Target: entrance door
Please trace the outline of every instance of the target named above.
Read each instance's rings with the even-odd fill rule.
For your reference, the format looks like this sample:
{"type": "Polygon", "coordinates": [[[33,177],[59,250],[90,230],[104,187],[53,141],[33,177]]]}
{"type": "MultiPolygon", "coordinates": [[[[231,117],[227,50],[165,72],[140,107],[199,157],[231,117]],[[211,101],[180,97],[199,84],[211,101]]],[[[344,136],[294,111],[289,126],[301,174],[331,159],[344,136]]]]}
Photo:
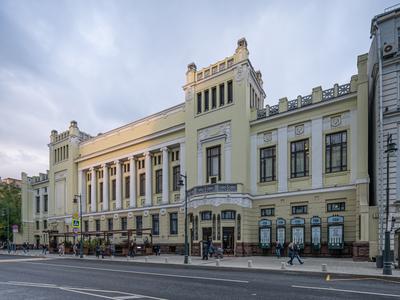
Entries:
{"type": "Polygon", "coordinates": [[[234,254],[234,227],[223,227],[223,249],[225,254],[234,254]]]}
{"type": "Polygon", "coordinates": [[[203,241],[207,241],[212,238],[212,228],[210,227],[205,227],[207,228],[202,228],[202,239],[203,241]]]}

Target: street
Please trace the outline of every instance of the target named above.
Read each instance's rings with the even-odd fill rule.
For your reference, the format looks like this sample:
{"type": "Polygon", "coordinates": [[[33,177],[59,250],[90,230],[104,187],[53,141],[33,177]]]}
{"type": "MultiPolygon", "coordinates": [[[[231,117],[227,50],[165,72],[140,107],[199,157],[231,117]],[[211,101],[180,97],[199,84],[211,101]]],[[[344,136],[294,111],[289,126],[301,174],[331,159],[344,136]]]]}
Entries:
{"type": "Polygon", "coordinates": [[[0,299],[94,299],[98,298],[113,299],[263,299],[271,298],[288,299],[377,299],[400,298],[400,282],[395,279],[364,278],[346,275],[332,275],[328,282],[325,274],[319,274],[300,272],[270,271],[205,268],[201,267],[135,263],[131,262],[69,259],[55,259],[0,255],[0,299]]]}

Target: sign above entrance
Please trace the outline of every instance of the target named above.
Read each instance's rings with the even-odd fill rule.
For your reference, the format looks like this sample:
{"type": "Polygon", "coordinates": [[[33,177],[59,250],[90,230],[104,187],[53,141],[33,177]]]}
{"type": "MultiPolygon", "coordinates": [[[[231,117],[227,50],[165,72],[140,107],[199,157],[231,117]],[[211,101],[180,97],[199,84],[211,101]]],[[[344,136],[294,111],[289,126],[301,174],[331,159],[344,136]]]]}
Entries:
{"type": "Polygon", "coordinates": [[[344,221],[344,217],[342,216],[330,216],[332,217],[328,217],[328,222],[329,224],[336,223],[343,223],[344,221]]]}

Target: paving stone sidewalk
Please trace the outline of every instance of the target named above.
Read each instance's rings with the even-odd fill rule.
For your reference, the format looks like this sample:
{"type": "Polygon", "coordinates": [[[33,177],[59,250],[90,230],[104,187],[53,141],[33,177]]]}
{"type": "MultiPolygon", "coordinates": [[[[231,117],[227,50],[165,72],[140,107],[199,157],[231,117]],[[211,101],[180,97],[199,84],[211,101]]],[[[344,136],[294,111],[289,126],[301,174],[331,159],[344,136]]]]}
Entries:
{"type": "MultiPolygon", "coordinates": [[[[323,272],[323,265],[326,265],[326,273],[349,274],[367,276],[382,276],[382,269],[377,269],[374,262],[356,262],[351,259],[341,258],[313,258],[309,257],[303,258],[304,264],[300,265],[296,260],[292,266],[286,264],[287,258],[283,257],[279,259],[275,257],[267,256],[237,257],[226,256],[218,261],[214,258],[209,258],[209,260],[203,260],[199,257],[190,257],[190,265],[195,266],[222,267],[239,268],[247,268],[269,270],[296,271],[305,272],[323,272]]],[[[168,264],[183,265],[184,259],[183,255],[163,254],[159,256],[152,255],[148,256],[136,256],[132,258],[117,256],[113,258],[106,256],[103,260],[109,260],[129,262],[151,263],[168,264]]],[[[37,256],[43,257],[42,251],[36,250],[31,250],[24,255],[23,251],[17,251],[16,255],[37,256]]],[[[58,254],[47,254],[46,257],[51,258],[63,258],[65,259],[78,258],[72,255],[59,256],[58,254]]],[[[393,269],[393,273],[392,277],[400,278],[400,269],[393,269]]],[[[83,259],[90,260],[99,260],[93,255],[85,255],[83,259]]],[[[8,254],[7,251],[0,250],[0,254],[8,254]]]]}

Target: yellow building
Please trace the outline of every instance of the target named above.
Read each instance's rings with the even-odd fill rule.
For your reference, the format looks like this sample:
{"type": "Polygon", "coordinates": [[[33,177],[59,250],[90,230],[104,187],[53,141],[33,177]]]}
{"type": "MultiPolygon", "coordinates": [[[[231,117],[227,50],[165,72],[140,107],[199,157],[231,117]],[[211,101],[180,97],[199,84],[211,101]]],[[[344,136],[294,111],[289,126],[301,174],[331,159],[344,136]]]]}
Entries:
{"type": "Polygon", "coordinates": [[[52,130],[49,147],[50,168],[48,174],[48,214],[44,213],[33,204],[44,187],[34,183],[24,174],[24,238],[33,238],[25,234],[25,228],[35,229],[32,224],[47,221],[48,228],[39,242],[67,240],[73,240],[72,216],[80,209],[74,198],[82,201],[84,239],[111,241],[126,251],[127,243],[134,240],[136,244],[160,245],[162,252],[182,252],[184,241],[184,209],[185,189],[179,186],[180,174],[187,176],[190,251],[193,256],[201,253],[201,241],[212,239],[215,246],[221,246],[226,253],[236,255],[271,254],[278,239],[286,245],[293,239],[301,245],[305,255],[340,255],[363,259],[376,255],[377,226],[375,207],[370,207],[368,195],[368,110],[367,55],[358,56],[358,73],[345,85],[336,85],[328,91],[316,86],[310,94],[293,100],[281,99],[277,105],[264,107],[265,96],[261,72],[254,69],[250,61],[246,39],[239,39],[234,55],[199,70],[194,63],[188,65],[184,90],[186,102],[94,137],[80,131],[76,122],[72,121],[68,130],[61,133],[52,130]]]}

